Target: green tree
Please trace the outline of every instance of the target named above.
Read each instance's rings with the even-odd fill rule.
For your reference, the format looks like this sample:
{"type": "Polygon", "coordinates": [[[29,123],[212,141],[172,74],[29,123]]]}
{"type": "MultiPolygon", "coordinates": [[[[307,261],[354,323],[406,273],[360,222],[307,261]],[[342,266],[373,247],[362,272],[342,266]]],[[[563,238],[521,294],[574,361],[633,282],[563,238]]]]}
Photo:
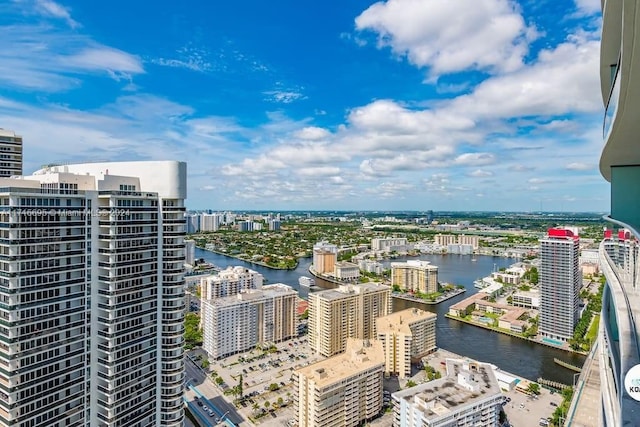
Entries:
{"type": "Polygon", "coordinates": [[[279,385],[276,383],[271,383],[269,386],[269,390],[271,391],[275,391],[279,389],[279,385]]]}
{"type": "Polygon", "coordinates": [[[530,382],[528,388],[528,392],[533,394],[535,395],[539,395],[540,393],[540,388],[539,384],[532,382],[530,382]]]}
{"type": "Polygon", "coordinates": [[[207,369],[210,365],[210,363],[208,359],[203,359],[201,362],[201,366],[203,369],[207,369]]]}
{"type": "Polygon", "coordinates": [[[242,399],[243,395],[243,376],[241,373],[239,376],[237,388],[237,398],[242,399]]]}
{"type": "Polygon", "coordinates": [[[252,408],[254,412],[254,414],[257,412],[260,407],[258,403],[256,402],[254,402],[252,406],[252,408]]]}
{"type": "Polygon", "coordinates": [[[268,400],[264,402],[264,406],[267,410],[271,405],[271,404],[268,400]]]}
{"type": "Polygon", "coordinates": [[[280,408],[283,405],[284,401],[282,397],[278,397],[277,402],[277,404],[280,408]]]}
{"type": "Polygon", "coordinates": [[[412,380],[408,380],[406,384],[407,389],[408,388],[415,387],[417,384],[412,380]]]}

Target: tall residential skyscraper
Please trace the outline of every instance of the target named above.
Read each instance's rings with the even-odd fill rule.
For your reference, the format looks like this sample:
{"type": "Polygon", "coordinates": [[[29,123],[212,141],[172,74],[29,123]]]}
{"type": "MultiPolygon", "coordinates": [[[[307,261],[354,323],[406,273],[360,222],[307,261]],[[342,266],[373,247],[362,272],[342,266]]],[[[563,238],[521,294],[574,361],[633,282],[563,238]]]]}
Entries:
{"type": "Polygon", "coordinates": [[[0,315],[3,319],[0,336],[0,424],[20,426],[180,426],[183,422],[183,325],[184,199],[186,195],[186,163],[167,161],[81,164],[45,168],[21,179],[0,178],[0,245],[4,258],[0,266],[0,315]]]}
{"type": "Polygon", "coordinates": [[[427,354],[436,350],[436,324],[437,314],[415,308],[411,308],[380,317],[376,319],[377,339],[383,343],[385,359],[385,374],[392,374],[404,378],[411,375],[411,364],[427,354]]]}
{"type": "Polygon", "coordinates": [[[542,336],[552,340],[567,341],[573,337],[574,328],[579,318],[579,295],[582,279],[579,264],[579,237],[570,230],[554,228],[548,230],[548,235],[541,240],[540,256],[541,262],[539,272],[540,299],[539,332],[542,336]]]}
{"type": "MultiPolygon", "coordinates": [[[[601,3],[603,8],[602,35],[600,50],[600,72],[601,92],[605,107],[603,132],[605,141],[600,160],[600,172],[611,185],[611,214],[608,218],[616,228],[624,228],[629,232],[617,237],[609,236],[601,243],[599,250],[600,263],[607,280],[604,290],[598,349],[602,399],[601,425],[608,426],[635,425],[640,419],[640,403],[632,397],[625,385],[625,378],[632,367],[640,363],[640,262],[638,256],[640,232],[640,152],[636,135],[640,130],[640,87],[638,83],[640,76],[640,4],[631,0],[606,0],[601,3]],[[610,246],[618,246],[618,256],[611,250],[610,246]]],[[[637,376],[629,379],[640,380],[637,376]]]]}
{"type": "Polygon", "coordinates": [[[16,134],[12,131],[0,128],[0,178],[7,178],[16,175],[23,175],[23,144],[22,137],[16,134]]]}
{"type": "Polygon", "coordinates": [[[381,342],[374,340],[348,339],[345,353],[294,371],[294,404],[299,427],[353,427],[361,425],[366,421],[377,416],[382,408],[383,376],[384,360],[381,342]]]}
{"type": "Polygon", "coordinates": [[[203,300],[208,300],[235,295],[243,291],[253,290],[262,288],[264,278],[260,273],[240,266],[233,267],[229,266],[225,270],[221,271],[216,275],[209,275],[201,279],[201,292],[203,300]]]}
{"type": "Polygon", "coordinates": [[[213,358],[217,359],[253,348],[258,344],[280,342],[297,336],[297,292],[287,285],[279,283],[265,286],[258,290],[252,290],[244,291],[233,296],[202,300],[203,349],[213,358]]]}
{"type": "Polygon", "coordinates": [[[372,283],[354,285],[342,285],[335,289],[309,293],[309,344],[312,350],[326,357],[330,357],[346,350],[347,338],[371,339],[375,338],[375,319],[391,313],[391,291],[388,286],[372,283]]]}
{"type": "Polygon", "coordinates": [[[438,291],[438,267],[429,263],[428,261],[414,260],[410,260],[406,262],[391,262],[391,282],[392,286],[397,286],[401,289],[411,291],[426,293],[434,293],[438,291]]]}

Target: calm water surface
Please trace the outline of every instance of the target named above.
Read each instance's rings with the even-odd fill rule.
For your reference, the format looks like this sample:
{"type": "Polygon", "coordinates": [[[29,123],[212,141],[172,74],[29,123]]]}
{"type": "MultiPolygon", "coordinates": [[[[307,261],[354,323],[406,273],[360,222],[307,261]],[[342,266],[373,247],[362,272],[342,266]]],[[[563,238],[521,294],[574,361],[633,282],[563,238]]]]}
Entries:
{"type": "MultiPolygon", "coordinates": [[[[394,299],[394,312],[411,307],[422,308],[438,314],[437,323],[437,345],[452,352],[482,361],[492,363],[507,371],[529,379],[544,378],[572,385],[574,373],[555,364],[553,358],[559,358],[580,367],[584,361],[584,357],[557,350],[445,318],[449,306],[477,292],[472,281],[490,274],[493,270],[511,265],[516,260],[497,257],[478,256],[474,262],[469,255],[423,255],[418,257],[405,258],[401,257],[393,261],[403,261],[407,259],[416,259],[427,260],[438,267],[439,281],[463,285],[468,292],[437,305],[427,305],[398,299],[394,299]]],[[[308,293],[306,288],[299,288],[298,279],[302,276],[310,276],[308,269],[311,263],[311,258],[300,259],[298,267],[294,270],[275,270],[196,248],[196,256],[221,267],[241,265],[262,273],[269,283],[284,283],[298,290],[301,297],[306,298],[308,293]]],[[[335,287],[332,283],[316,279],[316,283],[323,288],[335,287]]]]}

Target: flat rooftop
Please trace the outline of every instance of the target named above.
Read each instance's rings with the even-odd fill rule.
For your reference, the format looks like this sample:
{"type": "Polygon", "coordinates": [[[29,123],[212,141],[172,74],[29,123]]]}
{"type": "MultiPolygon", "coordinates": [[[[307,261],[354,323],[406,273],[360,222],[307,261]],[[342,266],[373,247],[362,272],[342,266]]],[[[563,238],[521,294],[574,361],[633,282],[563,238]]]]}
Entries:
{"type": "Polygon", "coordinates": [[[341,285],[337,288],[312,293],[312,296],[316,296],[322,299],[329,300],[335,300],[362,293],[385,291],[385,290],[390,292],[391,288],[388,286],[376,283],[360,283],[362,284],[346,285],[341,285]]]}
{"type": "Polygon", "coordinates": [[[300,375],[314,381],[316,388],[323,388],[342,381],[359,373],[373,368],[379,365],[381,373],[384,368],[385,360],[383,346],[382,342],[377,340],[363,340],[351,338],[347,340],[347,350],[343,353],[308,366],[295,370],[300,375]]]}
{"type": "Polygon", "coordinates": [[[418,408],[426,419],[439,417],[451,412],[457,412],[465,406],[476,404],[483,400],[502,394],[491,365],[482,363],[462,361],[455,359],[446,359],[447,377],[393,393],[394,398],[418,408]]]}
{"type": "Polygon", "coordinates": [[[396,312],[395,312],[386,316],[380,317],[376,319],[377,332],[401,332],[407,334],[411,334],[410,325],[415,322],[433,318],[434,323],[437,317],[438,316],[434,313],[415,308],[411,308],[396,312]]]}

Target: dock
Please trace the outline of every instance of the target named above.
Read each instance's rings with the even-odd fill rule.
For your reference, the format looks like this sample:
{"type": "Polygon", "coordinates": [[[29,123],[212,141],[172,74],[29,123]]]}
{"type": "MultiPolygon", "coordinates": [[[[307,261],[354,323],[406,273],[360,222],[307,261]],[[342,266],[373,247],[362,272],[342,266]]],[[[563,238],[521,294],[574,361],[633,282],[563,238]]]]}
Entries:
{"type": "Polygon", "coordinates": [[[559,365],[575,372],[579,372],[578,373],[582,371],[582,368],[571,364],[561,360],[557,358],[554,358],[554,362],[559,365]]]}
{"type": "Polygon", "coordinates": [[[559,382],[543,379],[545,378],[537,378],[537,383],[560,391],[566,388],[570,388],[573,386],[567,385],[559,382]]]}

